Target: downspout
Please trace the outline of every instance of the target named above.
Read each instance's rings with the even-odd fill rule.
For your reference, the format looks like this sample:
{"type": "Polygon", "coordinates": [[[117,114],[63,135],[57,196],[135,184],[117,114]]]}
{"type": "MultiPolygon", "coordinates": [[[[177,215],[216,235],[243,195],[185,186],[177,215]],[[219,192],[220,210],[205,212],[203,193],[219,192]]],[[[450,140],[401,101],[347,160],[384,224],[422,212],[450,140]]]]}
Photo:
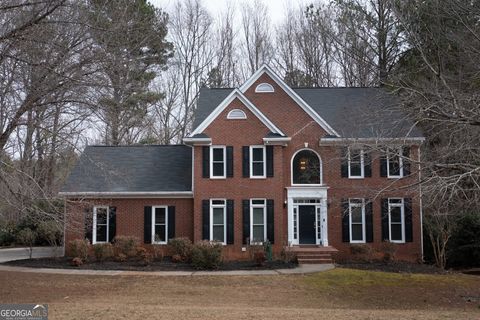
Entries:
{"type": "Polygon", "coordinates": [[[423,205],[422,196],[421,175],[421,158],[420,154],[421,146],[420,144],[418,148],[419,174],[419,191],[420,197],[419,201],[420,209],[420,230],[421,240],[420,238],[421,246],[421,259],[423,263],[424,261],[424,251],[423,224],[423,205]]]}

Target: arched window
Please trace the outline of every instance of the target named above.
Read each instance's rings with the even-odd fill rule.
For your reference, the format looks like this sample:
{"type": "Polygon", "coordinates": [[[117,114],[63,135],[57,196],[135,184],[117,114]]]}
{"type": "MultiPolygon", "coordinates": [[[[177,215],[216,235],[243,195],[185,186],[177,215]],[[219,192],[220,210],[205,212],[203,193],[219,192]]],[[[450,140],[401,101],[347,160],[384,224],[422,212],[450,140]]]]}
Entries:
{"type": "Polygon", "coordinates": [[[316,152],[312,150],[307,149],[303,149],[295,154],[292,163],[292,184],[321,184],[321,166],[320,159],[316,152]]]}
{"type": "Polygon", "coordinates": [[[274,90],[273,86],[267,83],[262,83],[256,86],[255,92],[260,93],[266,93],[274,92],[274,90]]]}
{"type": "Polygon", "coordinates": [[[239,109],[234,109],[230,111],[227,116],[227,119],[246,119],[247,117],[244,111],[243,111],[239,109]]]}

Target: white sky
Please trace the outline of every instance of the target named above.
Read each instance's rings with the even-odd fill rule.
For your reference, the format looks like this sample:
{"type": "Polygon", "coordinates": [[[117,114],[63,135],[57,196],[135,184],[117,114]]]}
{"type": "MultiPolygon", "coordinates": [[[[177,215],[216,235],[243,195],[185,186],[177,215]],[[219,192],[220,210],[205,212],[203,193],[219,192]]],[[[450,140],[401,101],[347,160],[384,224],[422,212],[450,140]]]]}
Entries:
{"type": "MultiPolygon", "coordinates": [[[[274,25],[281,21],[284,16],[285,8],[290,7],[296,8],[300,6],[306,6],[306,5],[317,1],[311,0],[263,0],[262,2],[267,6],[271,20],[274,25]]],[[[214,19],[218,16],[220,12],[224,11],[228,4],[232,5],[239,9],[242,3],[247,2],[254,2],[251,0],[245,0],[241,1],[237,0],[201,0],[202,4],[205,6],[214,19]]],[[[182,1],[180,0],[150,0],[151,3],[158,7],[160,7],[166,11],[167,13],[171,12],[171,9],[176,1],[182,1]]]]}

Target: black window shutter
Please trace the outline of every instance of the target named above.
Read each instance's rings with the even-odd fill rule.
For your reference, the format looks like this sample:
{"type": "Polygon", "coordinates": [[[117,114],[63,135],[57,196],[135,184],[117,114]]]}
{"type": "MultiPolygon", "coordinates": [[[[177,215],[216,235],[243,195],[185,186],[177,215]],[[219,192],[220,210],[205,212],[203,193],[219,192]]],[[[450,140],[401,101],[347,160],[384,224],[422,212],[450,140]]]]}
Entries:
{"type": "Polygon", "coordinates": [[[234,242],[234,200],[227,200],[227,218],[226,216],[227,224],[227,244],[233,244],[234,242]]]}
{"type": "Polygon", "coordinates": [[[341,177],[344,178],[348,177],[348,148],[346,147],[342,147],[341,152],[341,177]]]}
{"type": "Polygon", "coordinates": [[[243,146],[242,149],[242,173],[244,178],[249,178],[250,176],[250,172],[249,153],[249,146],[243,146]]]}
{"type": "Polygon", "coordinates": [[[175,222],[176,210],[175,206],[168,206],[168,239],[172,239],[175,238],[175,222]]]}
{"type": "Polygon", "coordinates": [[[413,231],[412,210],[412,199],[410,198],[405,198],[404,201],[404,205],[405,225],[405,241],[408,242],[412,242],[413,240],[413,231]]]}
{"type": "Polygon", "coordinates": [[[402,158],[403,166],[403,175],[406,176],[410,175],[411,171],[410,154],[410,147],[406,146],[402,149],[403,160],[402,158]]]}
{"type": "Polygon", "coordinates": [[[208,146],[203,146],[202,149],[202,155],[203,161],[202,165],[203,171],[202,169],[203,175],[202,173],[203,178],[210,178],[210,147],[208,146]]]}
{"type": "Polygon", "coordinates": [[[109,242],[113,242],[114,239],[116,235],[116,207],[109,207],[109,242]]]}
{"type": "Polygon", "coordinates": [[[366,231],[366,242],[373,242],[373,205],[371,201],[367,199],[366,201],[365,208],[365,213],[366,231]]]}
{"type": "Polygon", "coordinates": [[[383,151],[380,157],[380,176],[383,177],[387,177],[387,162],[386,151],[383,151]]]}
{"type": "Polygon", "coordinates": [[[248,244],[247,238],[248,240],[250,237],[250,215],[249,200],[242,200],[242,204],[243,224],[243,230],[242,243],[244,244],[248,244]]]}
{"type": "Polygon", "coordinates": [[[145,206],[144,209],[144,243],[148,244],[151,243],[152,233],[152,207],[150,206],[145,206]]]}
{"type": "Polygon", "coordinates": [[[274,244],[274,200],[272,199],[267,199],[267,239],[271,242],[269,243],[274,244]]]}
{"type": "Polygon", "coordinates": [[[350,238],[349,213],[349,200],[347,199],[342,199],[341,202],[342,225],[342,241],[345,242],[350,242],[350,238]]]}
{"type": "Polygon", "coordinates": [[[202,200],[202,239],[205,240],[210,240],[210,207],[209,200],[202,200]]]}
{"type": "Polygon", "coordinates": [[[267,146],[266,149],[266,166],[267,170],[266,175],[268,177],[274,177],[274,147],[272,146],[267,146]]]}
{"type": "Polygon", "coordinates": [[[389,227],[388,208],[388,199],[381,199],[381,211],[382,231],[382,241],[389,241],[389,227]]]}
{"type": "Polygon", "coordinates": [[[234,172],[233,167],[234,169],[233,158],[233,146],[227,146],[226,149],[226,176],[228,177],[232,177],[234,176],[234,172]]]}
{"type": "Polygon", "coordinates": [[[85,238],[89,240],[90,243],[92,243],[93,215],[93,208],[89,207],[87,208],[85,208],[84,215],[85,234],[85,238]]]}
{"type": "Polygon", "coordinates": [[[364,177],[372,177],[372,165],[371,152],[368,150],[364,150],[364,177]]]}

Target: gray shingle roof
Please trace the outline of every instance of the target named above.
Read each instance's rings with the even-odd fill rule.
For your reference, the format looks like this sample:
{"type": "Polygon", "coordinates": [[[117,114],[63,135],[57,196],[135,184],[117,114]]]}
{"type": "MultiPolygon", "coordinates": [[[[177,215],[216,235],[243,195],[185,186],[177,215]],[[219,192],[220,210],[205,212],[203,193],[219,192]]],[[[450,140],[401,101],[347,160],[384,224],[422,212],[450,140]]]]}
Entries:
{"type": "MultiPolygon", "coordinates": [[[[413,126],[413,122],[406,117],[397,98],[381,88],[294,88],[295,92],[308,104],[336,131],[343,137],[350,138],[386,138],[423,137],[422,133],[413,126]]],[[[193,128],[197,127],[228,95],[234,89],[211,89],[203,88],[200,92],[193,128]]]]}
{"type": "Polygon", "coordinates": [[[150,145],[146,146],[87,146],[60,192],[159,192],[192,191],[192,163],[191,148],[183,145],[150,145]]]}

